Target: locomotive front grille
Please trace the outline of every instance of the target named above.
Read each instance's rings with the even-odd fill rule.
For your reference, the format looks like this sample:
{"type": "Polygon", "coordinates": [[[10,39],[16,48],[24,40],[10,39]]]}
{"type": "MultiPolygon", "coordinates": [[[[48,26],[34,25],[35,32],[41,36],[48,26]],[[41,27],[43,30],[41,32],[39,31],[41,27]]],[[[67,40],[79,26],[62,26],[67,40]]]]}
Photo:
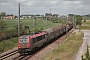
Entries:
{"type": "Polygon", "coordinates": [[[20,44],[20,47],[23,48],[27,48],[27,44],[20,44]]]}

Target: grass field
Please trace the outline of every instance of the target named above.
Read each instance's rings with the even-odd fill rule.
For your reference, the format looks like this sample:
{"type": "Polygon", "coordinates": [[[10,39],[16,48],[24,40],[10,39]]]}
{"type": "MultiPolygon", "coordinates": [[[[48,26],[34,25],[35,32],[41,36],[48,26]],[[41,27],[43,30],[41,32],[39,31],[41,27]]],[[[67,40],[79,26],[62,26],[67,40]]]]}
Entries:
{"type": "Polygon", "coordinates": [[[80,27],[81,30],[90,30],[90,21],[88,22],[82,22],[82,25],[80,27]]]}
{"type": "MultiPolygon", "coordinates": [[[[43,28],[44,29],[57,26],[62,24],[60,23],[53,23],[49,21],[47,21],[44,19],[40,18],[36,19],[36,25],[34,25],[34,22],[32,18],[28,19],[22,19],[21,18],[20,23],[22,23],[24,27],[25,25],[28,26],[30,26],[28,27],[32,30],[36,28],[43,28]]],[[[15,28],[14,25],[15,27],[18,23],[18,20],[16,19],[3,19],[7,24],[7,28],[8,26],[7,30],[14,29],[15,28]]]]}
{"type": "Polygon", "coordinates": [[[75,55],[79,49],[80,45],[81,47],[83,34],[84,33],[80,32],[74,33],[76,32],[72,33],[72,35],[62,44],[58,47],[58,50],[57,48],[55,49],[49,54],[44,58],[42,59],[45,60],[74,60],[75,55]]]}
{"type": "Polygon", "coordinates": [[[90,20],[90,17],[85,17],[86,20],[90,20]]]}

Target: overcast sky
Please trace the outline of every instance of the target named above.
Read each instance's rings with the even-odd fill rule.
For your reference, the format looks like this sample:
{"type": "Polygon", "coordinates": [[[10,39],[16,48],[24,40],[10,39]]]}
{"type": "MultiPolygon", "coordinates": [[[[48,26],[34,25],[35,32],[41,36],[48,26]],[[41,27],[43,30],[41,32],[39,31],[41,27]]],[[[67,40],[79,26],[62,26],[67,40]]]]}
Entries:
{"type": "Polygon", "coordinates": [[[50,13],[50,9],[51,9],[51,13],[54,13],[52,14],[56,13],[60,15],[66,15],[71,13],[76,14],[90,14],[90,0],[0,0],[0,12],[6,12],[8,14],[14,14],[18,15],[18,3],[22,4],[21,5],[21,14],[41,14],[50,13]]]}

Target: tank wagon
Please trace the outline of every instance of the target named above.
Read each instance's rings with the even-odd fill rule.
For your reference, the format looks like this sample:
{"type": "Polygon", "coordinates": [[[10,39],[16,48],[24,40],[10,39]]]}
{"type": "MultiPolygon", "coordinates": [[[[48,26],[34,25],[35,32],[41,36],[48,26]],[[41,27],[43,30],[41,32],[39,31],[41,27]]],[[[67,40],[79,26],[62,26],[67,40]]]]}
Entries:
{"type": "Polygon", "coordinates": [[[35,50],[43,45],[44,45],[53,39],[61,35],[66,32],[66,28],[67,28],[67,32],[68,31],[73,28],[73,23],[72,22],[68,22],[68,24],[63,24],[65,25],[55,27],[53,28],[49,28],[37,33],[35,33],[31,35],[24,35],[19,37],[18,40],[18,51],[20,54],[25,53],[29,53],[35,50]]]}

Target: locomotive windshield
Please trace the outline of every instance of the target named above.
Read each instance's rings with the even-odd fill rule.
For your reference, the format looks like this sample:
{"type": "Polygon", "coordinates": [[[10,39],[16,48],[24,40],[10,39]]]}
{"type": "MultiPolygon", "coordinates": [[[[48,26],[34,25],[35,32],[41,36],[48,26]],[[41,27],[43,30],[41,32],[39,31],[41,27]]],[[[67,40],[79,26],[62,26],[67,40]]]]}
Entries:
{"type": "Polygon", "coordinates": [[[20,38],[19,44],[20,43],[28,43],[28,38],[20,38]]]}

